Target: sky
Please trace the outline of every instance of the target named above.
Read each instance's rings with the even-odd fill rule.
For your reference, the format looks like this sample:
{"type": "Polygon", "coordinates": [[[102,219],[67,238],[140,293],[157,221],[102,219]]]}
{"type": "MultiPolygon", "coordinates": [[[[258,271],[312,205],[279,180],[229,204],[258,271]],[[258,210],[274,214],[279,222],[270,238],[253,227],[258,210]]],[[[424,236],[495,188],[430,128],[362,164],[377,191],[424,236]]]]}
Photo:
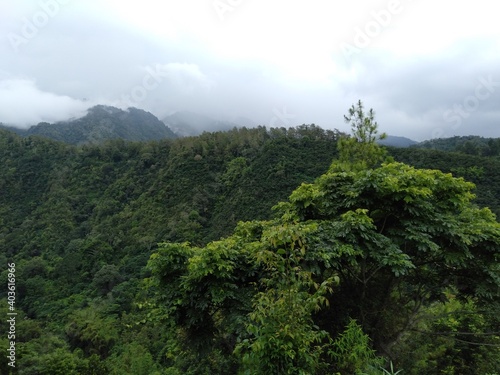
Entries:
{"type": "Polygon", "coordinates": [[[42,121],[55,122],[83,116],[87,109],[100,103],[125,108],[132,106],[150,111],[161,119],[178,111],[191,111],[221,120],[275,127],[315,124],[324,128],[350,131],[342,116],[360,99],[367,109],[374,108],[380,131],[417,140],[466,135],[500,137],[500,30],[496,5],[493,1],[363,0],[344,2],[329,0],[71,0],[0,0],[0,122],[25,128],[42,121]]]}

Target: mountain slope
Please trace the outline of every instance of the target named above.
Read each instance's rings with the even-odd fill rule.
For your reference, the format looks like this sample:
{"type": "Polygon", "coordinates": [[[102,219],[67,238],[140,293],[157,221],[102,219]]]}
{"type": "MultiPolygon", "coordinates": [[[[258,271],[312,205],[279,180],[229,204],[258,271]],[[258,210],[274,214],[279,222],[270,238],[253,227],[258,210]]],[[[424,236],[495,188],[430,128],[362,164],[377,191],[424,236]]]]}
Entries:
{"type": "Polygon", "coordinates": [[[36,135],[71,144],[100,143],[106,140],[117,139],[121,139],[129,141],[144,141],[157,140],[165,138],[175,138],[176,136],[167,126],[152,114],[143,110],[135,108],[131,108],[124,110],[109,106],[99,105],[89,109],[87,114],[81,118],[52,124],[44,122],[25,130],[9,128],[18,134],[25,136],[36,135]]]}
{"type": "Polygon", "coordinates": [[[478,136],[455,136],[450,138],[441,138],[424,141],[414,145],[414,147],[421,148],[463,153],[471,155],[486,156],[500,156],[500,138],[486,138],[478,136]]]}
{"type": "Polygon", "coordinates": [[[451,173],[456,177],[462,177],[469,181],[473,182],[476,186],[475,194],[477,195],[475,202],[480,206],[488,207],[500,218],[500,160],[496,157],[487,157],[455,152],[449,152],[431,149],[424,149],[415,147],[403,148],[399,148],[389,147],[389,154],[397,161],[409,164],[417,168],[424,168],[437,169],[447,173],[451,173]]]}
{"type": "MultiPolygon", "coordinates": [[[[145,263],[159,242],[188,242],[200,246],[231,233],[238,221],[273,218],[271,207],[287,198],[300,183],[312,181],[327,170],[337,154],[336,143],[341,134],[312,126],[304,126],[293,129],[240,128],[225,132],[205,133],[199,136],[148,142],[125,142],[121,140],[74,146],[39,137],[22,138],[0,128],[0,258],[3,264],[16,263],[16,310],[18,314],[19,347],[18,364],[27,373],[39,373],[53,363],[66,365],[59,373],[75,373],[74,368],[89,368],[79,372],[100,375],[137,372],[114,371],[116,364],[133,359],[141,362],[143,368],[167,367],[166,356],[171,338],[169,330],[161,328],[149,318],[149,296],[142,283],[151,274],[145,263]]],[[[397,160],[423,167],[439,168],[477,183],[478,204],[490,206],[500,213],[500,160],[412,148],[389,148],[390,154],[397,160]]],[[[0,362],[0,374],[8,373],[7,361],[0,362]]],[[[2,340],[0,350],[7,350],[7,340],[2,340]]],[[[7,333],[6,319],[0,326],[7,333]]],[[[5,289],[0,298],[7,300],[5,289]]],[[[8,279],[6,267],[2,277],[8,279]]],[[[7,305],[1,311],[7,313],[7,305]]]]}
{"type": "Polygon", "coordinates": [[[395,136],[387,135],[387,136],[384,140],[379,140],[378,143],[385,146],[402,147],[408,147],[417,144],[417,142],[408,138],[399,136],[395,136]]]}

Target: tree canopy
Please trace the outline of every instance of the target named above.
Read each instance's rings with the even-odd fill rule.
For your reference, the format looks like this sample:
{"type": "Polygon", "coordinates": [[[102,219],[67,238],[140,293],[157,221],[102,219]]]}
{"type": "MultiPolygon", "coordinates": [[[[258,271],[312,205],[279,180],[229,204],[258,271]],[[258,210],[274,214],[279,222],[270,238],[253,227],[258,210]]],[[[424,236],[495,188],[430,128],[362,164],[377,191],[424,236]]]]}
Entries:
{"type": "MultiPolygon", "coordinates": [[[[16,263],[17,356],[19,375],[52,374],[222,374],[251,373],[380,374],[382,366],[391,373],[391,363],[404,374],[499,374],[498,225],[487,207],[500,214],[500,163],[497,158],[412,148],[385,150],[376,145],[376,127],[362,139],[310,125],[293,128],[244,128],[148,143],[116,140],[94,145],[73,146],[33,136],[22,138],[0,128],[0,255],[5,263],[16,263]]],[[[6,356],[0,363],[0,373],[10,374],[6,356]]],[[[363,111],[361,117],[375,124],[374,115],[363,111]]],[[[0,339],[1,350],[9,347],[7,336],[0,339]]],[[[366,123],[354,116],[352,125],[366,123]]],[[[7,332],[6,320],[0,326],[7,332]]]]}
{"type": "MultiPolygon", "coordinates": [[[[205,367],[216,373],[278,373],[283,374],[376,372],[382,357],[423,372],[429,371],[423,364],[405,362],[405,351],[412,347],[410,335],[425,315],[426,326],[421,335],[433,333],[431,326],[438,317],[430,312],[454,303],[465,304],[472,309],[485,309],[500,300],[500,226],[491,210],[474,206],[471,201],[473,184],[437,170],[419,169],[397,162],[378,163],[383,155],[372,136],[376,131],[371,110],[368,118],[363,116],[361,103],[349,113],[362,120],[355,129],[355,143],[343,143],[338,160],[334,160],[328,172],[312,183],[303,184],[292,193],[287,201],[275,206],[276,216],[273,220],[240,222],[232,235],[203,247],[193,247],[188,244],[162,243],[149,262],[159,315],[177,329],[178,349],[190,354],[188,361],[198,358],[195,364],[172,362],[172,366],[180,366],[194,373],[205,367]],[[338,360],[348,344],[362,346],[361,353],[355,358],[338,360]],[[355,154],[358,167],[354,168],[345,160],[355,154]],[[345,340],[356,331],[354,343],[345,340]]],[[[494,371],[500,364],[497,347],[484,355],[494,358],[487,370],[494,371]]],[[[486,345],[499,345],[498,336],[488,336],[486,345]]],[[[455,373],[471,373],[457,366],[455,373]]],[[[483,328],[493,328],[484,323],[483,328]]]]}

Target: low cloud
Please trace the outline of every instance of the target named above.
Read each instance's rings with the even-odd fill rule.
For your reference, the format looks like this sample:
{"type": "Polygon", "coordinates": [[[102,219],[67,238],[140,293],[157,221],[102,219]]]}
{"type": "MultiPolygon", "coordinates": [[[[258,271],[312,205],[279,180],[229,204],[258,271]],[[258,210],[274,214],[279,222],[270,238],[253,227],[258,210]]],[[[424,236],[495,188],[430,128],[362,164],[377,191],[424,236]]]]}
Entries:
{"type": "Polygon", "coordinates": [[[191,94],[192,92],[200,90],[205,91],[210,90],[213,84],[201,71],[198,65],[190,63],[168,63],[161,67],[168,81],[178,93],[191,94]]]}
{"type": "Polygon", "coordinates": [[[182,109],[188,102],[196,102],[206,100],[207,96],[216,84],[205,75],[197,64],[172,62],[164,64],[152,64],[145,66],[139,68],[140,74],[135,80],[129,77],[128,81],[135,81],[135,85],[131,85],[130,88],[120,95],[120,101],[115,101],[110,99],[111,104],[122,108],[133,107],[138,107],[151,111],[159,116],[163,115],[168,110],[166,107],[175,107],[182,109]]]}
{"type": "Polygon", "coordinates": [[[2,105],[0,108],[0,122],[9,125],[21,128],[27,128],[40,122],[55,122],[83,116],[91,104],[82,100],[77,100],[70,97],[43,91],[37,87],[34,81],[27,79],[5,79],[0,82],[0,102],[2,105]]]}

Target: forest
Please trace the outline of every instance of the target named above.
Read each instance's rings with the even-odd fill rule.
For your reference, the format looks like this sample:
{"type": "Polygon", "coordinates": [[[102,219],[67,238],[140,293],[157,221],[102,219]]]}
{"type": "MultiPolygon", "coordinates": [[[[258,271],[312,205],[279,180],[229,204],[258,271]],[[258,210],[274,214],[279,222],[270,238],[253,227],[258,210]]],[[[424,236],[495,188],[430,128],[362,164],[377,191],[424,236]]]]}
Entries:
{"type": "MultiPolygon", "coordinates": [[[[15,264],[16,292],[15,369],[4,354],[0,359],[0,374],[46,375],[317,374],[397,374],[500,375],[500,158],[495,140],[468,153],[469,146],[450,144],[448,149],[383,147],[376,143],[381,136],[372,110],[366,111],[359,101],[344,118],[353,131],[350,135],[308,124],[290,128],[241,128],[181,138],[138,142],[115,139],[100,143],[73,145],[33,135],[25,137],[0,128],[0,250],[4,286],[9,278],[9,264],[15,264]]],[[[9,352],[9,324],[5,318],[1,322],[0,350],[9,352]]],[[[8,317],[7,290],[2,288],[0,312],[8,317]]]]}

